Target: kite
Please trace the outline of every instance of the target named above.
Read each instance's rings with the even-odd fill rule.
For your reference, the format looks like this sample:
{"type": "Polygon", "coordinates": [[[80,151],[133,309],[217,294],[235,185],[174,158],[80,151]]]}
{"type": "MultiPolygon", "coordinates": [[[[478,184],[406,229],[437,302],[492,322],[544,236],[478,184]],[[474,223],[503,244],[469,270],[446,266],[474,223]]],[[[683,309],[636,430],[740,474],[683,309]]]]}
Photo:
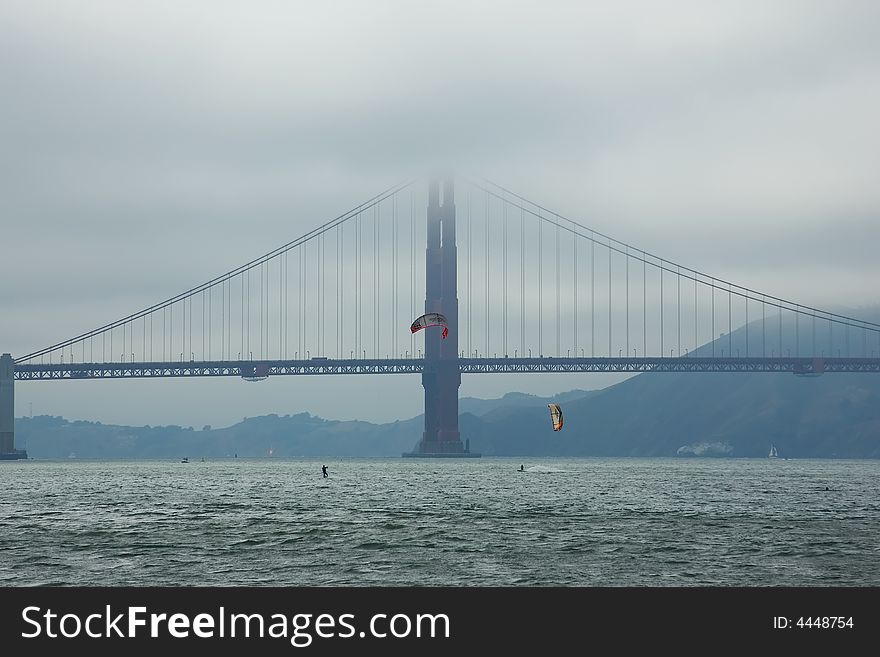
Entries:
{"type": "Polygon", "coordinates": [[[563,418],[562,411],[559,405],[551,402],[548,406],[550,414],[552,425],[554,431],[560,431],[563,425],[563,418]]]}
{"type": "Polygon", "coordinates": [[[443,328],[441,335],[444,340],[448,334],[448,325],[446,317],[439,313],[435,313],[431,312],[421,316],[414,321],[410,327],[411,333],[415,333],[422,329],[433,326],[442,326],[443,328]]]}

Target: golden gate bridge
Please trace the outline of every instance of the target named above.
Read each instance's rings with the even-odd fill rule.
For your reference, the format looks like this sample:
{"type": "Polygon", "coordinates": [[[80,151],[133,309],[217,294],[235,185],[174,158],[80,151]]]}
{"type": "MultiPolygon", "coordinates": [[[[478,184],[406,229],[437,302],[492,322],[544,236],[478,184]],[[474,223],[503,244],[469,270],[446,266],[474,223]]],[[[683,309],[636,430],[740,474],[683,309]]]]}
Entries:
{"type": "Polygon", "coordinates": [[[485,179],[442,177],[404,181],[290,242],[208,281],[134,313],[24,355],[0,355],[0,453],[14,459],[25,454],[14,447],[14,390],[16,381],[127,378],[232,376],[258,382],[284,375],[377,374],[421,374],[425,396],[425,429],[411,456],[474,456],[458,432],[458,391],[462,374],[584,372],[783,372],[807,378],[840,372],[880,373],[880,324],[812,307],[748,288],[666,259],[592,229],[485,179]],[[427,312],[443,313],[448,321],[448,336],[436,331],[409,332],[411,319],[427,312]]]}

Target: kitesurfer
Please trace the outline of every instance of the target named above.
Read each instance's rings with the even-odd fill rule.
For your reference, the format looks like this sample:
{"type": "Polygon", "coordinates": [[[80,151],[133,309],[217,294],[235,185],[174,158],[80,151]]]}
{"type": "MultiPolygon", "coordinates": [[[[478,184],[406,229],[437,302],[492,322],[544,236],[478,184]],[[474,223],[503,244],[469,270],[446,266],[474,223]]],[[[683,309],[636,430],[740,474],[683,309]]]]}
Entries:
{"type": "Polygon", "coordinates": [[[322,473],[324,478],[326,478],[330,475],[328,475],[327,467],[326,465],[322,465],[322,473]]]}
{"type": "Polygon", "coordinates": [[[524,465],[521,464],[520,469],[520,471],[524,471],[524,465]]]}

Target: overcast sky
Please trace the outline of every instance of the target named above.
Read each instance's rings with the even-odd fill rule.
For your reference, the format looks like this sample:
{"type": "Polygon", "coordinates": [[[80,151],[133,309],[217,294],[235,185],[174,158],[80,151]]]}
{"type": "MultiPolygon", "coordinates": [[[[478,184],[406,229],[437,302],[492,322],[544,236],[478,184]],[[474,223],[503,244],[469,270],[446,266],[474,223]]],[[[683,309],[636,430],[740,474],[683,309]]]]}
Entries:
{"type": "MultiPolygon", "coordinates": [[[[243,263],[338,215],[400,180],[440,162],[483,175],[557,211],[636,246],[737,283],[806,304],[854,308],[880,303],[880,184],[880,4],[866,1],[568,2],[237,2],[218,0],[164,2],[0,0],[0,351],[21,355],[137,311],[243,263]]],[[[227,425],[249,415],[310,411],[326,417],[383,421],[421,413],[423,391],[417,376],[291,378],[256,384],[230,380],[26,383],[16,385],[16,412],[136,424],[227,425]]],[[[606,385],[611,380],[597,375],[465,376],[461,395],[496,396],[512,389],[541,394],[606,385]]]]}

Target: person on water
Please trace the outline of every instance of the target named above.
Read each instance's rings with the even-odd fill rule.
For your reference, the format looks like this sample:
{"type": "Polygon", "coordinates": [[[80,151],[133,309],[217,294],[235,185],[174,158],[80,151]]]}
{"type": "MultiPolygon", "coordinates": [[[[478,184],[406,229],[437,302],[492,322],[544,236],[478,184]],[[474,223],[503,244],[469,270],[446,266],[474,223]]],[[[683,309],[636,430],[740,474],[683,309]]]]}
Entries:
{"type": "Polygon", "coordinates": [[[326,465],[322,465],[322,469],[323,477],[326,478],[330,475],[328,475],[327,467],[326,465]]]}
{"type": "Polygon", "coordinates": [[[521,464],[520,469],[520,471],[524,471],[524,465],[521,464]]]}

